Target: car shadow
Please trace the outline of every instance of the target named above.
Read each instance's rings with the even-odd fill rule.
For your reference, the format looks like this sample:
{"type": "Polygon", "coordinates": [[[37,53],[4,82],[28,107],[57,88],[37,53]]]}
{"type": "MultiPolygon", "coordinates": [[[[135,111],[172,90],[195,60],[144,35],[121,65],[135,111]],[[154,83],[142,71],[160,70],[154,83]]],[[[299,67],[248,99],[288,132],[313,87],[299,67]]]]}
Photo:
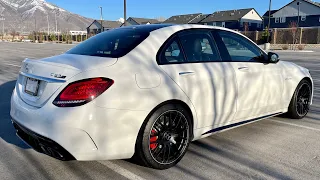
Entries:
{"type": "Polygon", "coordinates": [[[24,149],[29,149],[30,147],[28,146],[16,136],[16,132],[11,122],[10,111],[10,101],[12,92],[15,86],[16,81],[10,81],[0,85],[0,100],[1,98],[0,105],[0,138],[9,143],[24,149]]]}

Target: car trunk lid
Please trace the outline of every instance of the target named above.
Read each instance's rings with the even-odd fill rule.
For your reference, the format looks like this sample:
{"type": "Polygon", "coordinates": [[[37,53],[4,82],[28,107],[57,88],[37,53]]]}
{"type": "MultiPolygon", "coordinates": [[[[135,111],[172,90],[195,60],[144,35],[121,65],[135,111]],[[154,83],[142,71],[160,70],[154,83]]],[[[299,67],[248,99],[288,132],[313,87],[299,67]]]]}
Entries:
{"type": "Polygon", "coordinates": [[[50,57],[39,60],[33,60],[27,59],[23,61],[20,72],[17,82],[16,86],[18,94],[23,101],[32,106],[37,107],[42,107],[59,88],[64,84],[69,83],[68,80],[78,74],[84,71],[91,70],[99,67],[103,67],[110,66],[116,63],[117,59],[115,58],[96,57],[76,55],[66,54],[62,54],[62,55],[50,57]]]}

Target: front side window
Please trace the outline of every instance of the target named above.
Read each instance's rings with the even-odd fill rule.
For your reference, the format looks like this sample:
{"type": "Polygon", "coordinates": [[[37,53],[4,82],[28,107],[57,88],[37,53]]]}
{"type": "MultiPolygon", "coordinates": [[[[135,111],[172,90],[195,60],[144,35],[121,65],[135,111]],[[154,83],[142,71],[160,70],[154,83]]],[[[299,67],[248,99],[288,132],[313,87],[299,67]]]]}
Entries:
{"type": "Polygon", "coordinates": [[[122,29],[116,29],[107,31],[99,34],[92,37],[80,44],[65,53],[68,54],[85,55],[89,56],[112,57],[117,58],[122,56],[126,54],[133,49],[144,40],[149,34],[149,32],[140,31],[133,29],[126,28],[122,29]]]}
{"type": "Polygon", "coordinates": [[[182,33],[179,37],[188,62],[212,62],[221,61],[220,56],[218,53],[215,43],[212,41],[211,37],[207,32],[195,31],[191,31],[186,33],[182,33]]]}
{"type": "Polygon", "coordinates": [[[275,18],[275,23],[279,23],[279,18],[275,18]]]}
{"type": "Polygon", "coordinates": [[[286,21],[286,17],[281,17],[280,19],[280,23],[285,23],[286,21]]]}
{"type": "Polygon", "coordinates": [[[237,34],[231,32],[223,31],[219,31],[218,33],[222,39],[223,42],[231,58],[232,63],[233,62],[260,62],[263,57],[262,58],[263,55],[260,49],[253,44],[253,43],[241,36],[237,34]]]}
{"type": "Polygon", "coordinates": [[[178,42],[179,42],[177,38],[175,38],[170,41],[169,42],[165,47],[163,52],[161,53],[160,58],[160,64],[170,64],[181,63],[185,62],[185,59],[183,54],[181,50],[181,48],[178,42]]]}
{"type": "Polygon", "coordinates": [[[305,21],[306,20],[306,16],[301,16],[301,21],[305,21]]]}

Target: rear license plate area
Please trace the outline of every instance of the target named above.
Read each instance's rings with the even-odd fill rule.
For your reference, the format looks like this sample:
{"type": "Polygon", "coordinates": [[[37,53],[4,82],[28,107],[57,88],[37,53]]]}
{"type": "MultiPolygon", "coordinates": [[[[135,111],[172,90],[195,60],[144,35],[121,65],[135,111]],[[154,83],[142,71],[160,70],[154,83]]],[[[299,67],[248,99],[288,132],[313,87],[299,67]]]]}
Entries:
{"type": "Polygon", "coordinates": [[[28,94],[33,96],[37,96],[38,92],[39,86],[40,81],[39,80],[27,77],[26,83],[25,86],[25,92],[28,94]]]}

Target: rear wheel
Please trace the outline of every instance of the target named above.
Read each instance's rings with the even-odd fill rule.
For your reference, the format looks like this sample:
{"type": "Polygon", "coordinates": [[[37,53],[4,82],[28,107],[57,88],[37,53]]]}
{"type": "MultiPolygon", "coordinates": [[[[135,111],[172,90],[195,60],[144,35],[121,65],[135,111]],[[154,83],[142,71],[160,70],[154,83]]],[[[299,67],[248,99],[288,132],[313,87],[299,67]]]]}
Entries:
{"type": "Polygon", "coordinates": [[[301,119],[305,117],[309,111],[311,99],[312,88],[310,82],[306,80],[302,80],[297,87],[297,88],[293,96],[289,106],[287,115],[291,118],[296,119],[301,119]]]}
{"type": "Polygon", "coordinates": [[[187,112],[182,106],[175,104],[168,104],[161,107],[154,112],[147,121],[142,128],[139,134],[136,151],[137,160],[142,161],[144,165],[154,168],[159,169],[166,169],[171,167],[178,163],[182,158],[186,152],[189,145],[191,128],[190,123],[190,116],[187,112]]]}

